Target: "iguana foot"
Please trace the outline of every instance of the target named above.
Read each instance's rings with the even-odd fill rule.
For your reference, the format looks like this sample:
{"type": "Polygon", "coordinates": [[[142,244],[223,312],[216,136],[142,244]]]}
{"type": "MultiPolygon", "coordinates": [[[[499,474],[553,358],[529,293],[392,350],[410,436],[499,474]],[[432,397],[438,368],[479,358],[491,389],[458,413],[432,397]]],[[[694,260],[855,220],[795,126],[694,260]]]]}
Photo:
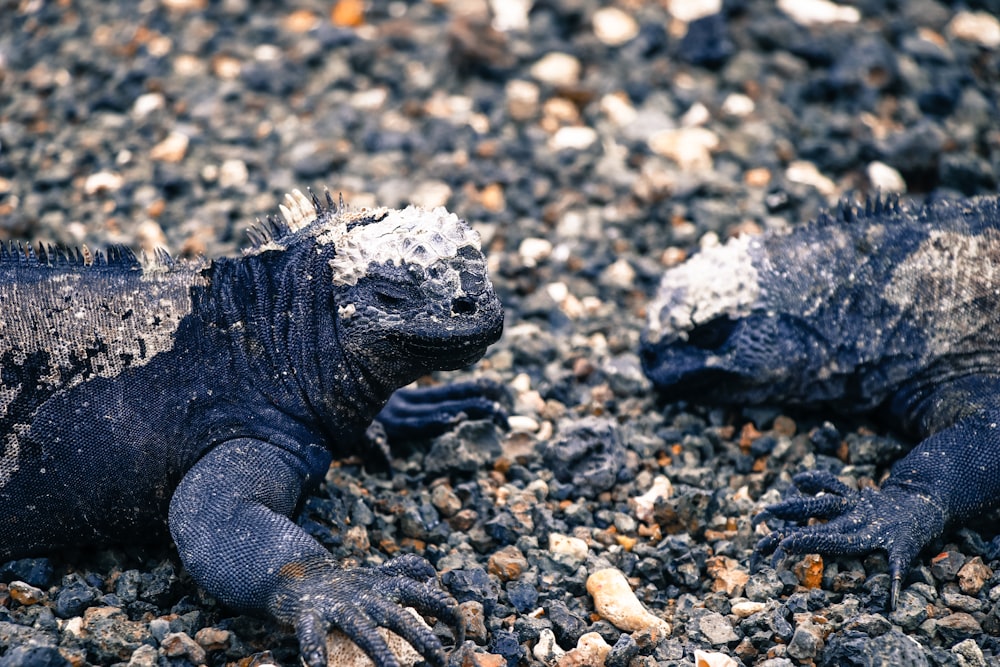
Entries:
{"type": "Polygon", "coordinates": [[[387,628],[404,639],[431,665],[443,667],[446,662],[443,646],[436,636],[402,607],[412,607],[422,614],[435,616],[456,628],[456,647],[464,643],[464,630],[457,602],[444,591],[433,585],[435,570],[427,561],[409,553],[377,568],[333,569],[328,561],[303,565],[298,573],[285,573],[286,581],[274,598],[275,615],[293,624],[299,639],[302,659],[307,667],[327,667],[326,637],[331,629],[339,629],[370,657],[376,667],[399,667],[398,660],[378,631],[379,627],[387,628]]]}
{"type": "Polygon", "coordinates": [[[754,526],[771,518],[803,523],[811,519],[828,519],[827,523],[801,526],[788,526],[777,529],[759,541],[751,565],[755,569],[762,557],[772,554],[772,565],[788,554],[820,553],[826,555],[861,556],[876,550],[884,550],[888,557],[891,581],[890,608],[895,608],[904,575],[911,562],[925,545],[943,532],[946,516],[944,509],[929,496],[916,490],[887,482],[880,491],[868,488],[857,491],[848,487],[831,474],[823,471],[810,471],[794,476],[795,495],[768,507],[753,518],[754,526]]]}
{"type": "Polygon", "coordinates": [[[491,419],[499,425],[506,427],[507,414],[502,404],[508,401],[507,391],[501,384],[484,380],[438,386],[397,390],[376,418],[382,425],[389,440],[431,437],[445,432],[462,419],[491,419]]]}

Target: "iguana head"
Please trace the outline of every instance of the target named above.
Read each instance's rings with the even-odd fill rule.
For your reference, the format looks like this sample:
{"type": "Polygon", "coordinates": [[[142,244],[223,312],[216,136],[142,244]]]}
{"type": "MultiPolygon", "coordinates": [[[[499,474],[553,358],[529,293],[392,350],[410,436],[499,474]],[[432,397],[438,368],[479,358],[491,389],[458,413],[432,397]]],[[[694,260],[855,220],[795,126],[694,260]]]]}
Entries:
{"type": "MultiPolygon", "coordinates": [[[[353,209],[328,202],[325,206],[297,191],[287,197],[282,212],[289,227],[306,236],[310,248],[322,262],[318,267],[331,287],[331,306],[340,344],[348,355],[369,360],[368,369],[378,368],[391,375],[403,372],[414,377],[432,370],[451,370],[476,362],[502,333],[503,310],[488,277],[478,234],[454,214],[440,208],[429,210],[412,206],[402,209],[353,209]]],[[[413,378],[391,378],[404,383],[413,378]]]]}
{"type": "Polygon", "coordinates": [[[667,398],[696,398],[709,402],[737,404],[770,402],[810,402],[819,399],[843,379],[837,366],[839,351],[854,345],[848,321],[831,313],[838,309],[847,290],[839,274],[846,273],[834,243],[810,243],[808,237],[793,235],[738,236],[724,244],[709,243],[683,264],[668,270],[648,308],[649,320],[643,336],[642,359],[647,374],[667,398]]]}

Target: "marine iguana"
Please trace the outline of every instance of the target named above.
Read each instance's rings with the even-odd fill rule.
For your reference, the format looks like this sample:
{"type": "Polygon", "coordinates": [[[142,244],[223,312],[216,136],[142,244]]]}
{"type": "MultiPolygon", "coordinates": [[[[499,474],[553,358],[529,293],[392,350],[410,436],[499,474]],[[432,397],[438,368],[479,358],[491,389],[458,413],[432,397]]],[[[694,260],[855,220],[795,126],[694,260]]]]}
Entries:
{"type": "Polygon", "coordinates": [[[827,405],[848,412],[875,412],[921,441],[909,454],[895,463],[880,489],[852,490],[827,472],[808,471],[793,478],[795,493],[754,517],[756,522],[772,518],[803,522],[812,517],[829,519],[825,524],[778,529],[758,542],[757,554],[793,554],[861,555],[878,549],[887,552],[891,581],[889,604],[895,607],[904,574],[921,549],[951,523],[961,524],[1000,501],[1000,206],[996,197],[918,205],[901,205],[896,198],[869,200],[863,209],[848,204],[790,232],[743,236],[701,250],[685,263],[666,272],[651,304],[641,351],[644,370],[664,396],[721,404],[774,404],[827,405]]]}
{"type": "MultiPolygon", "coordinates": [[[[397,661],[375,629],[381,625],[404,637],[431,664],[445,664],[440,640],[402,608],[404,604],[458,626],[459,643],[463,634],[456,601],[436,586],[434,567],[416,555],[401,556],[377,568],[341,569],[330,553],[291,520],[305,492],[323,479],[333,457],[348,454],[396,389],[433,370],[457,369],[477,361],[502,332],[503,311],[487,275],[478,235],[462,220],[443,209],[352,209],[295,192],[258,233],[257,243],[241,257],[195,262],[174,261],[164,253],[145,263],[122,247],[100,253],[5,244],[0,253],[0,540],[0,561],[76,546],[128,541],[138,534],[172,536],[184,566],[203,589],[233,608],[268,613],[296,629],[304,662],[311,667],[325,666],[327,630],[339,627],[381,667],[396,667],[397,661]]],[[[463,412],[489,416],[493,402],[468,384],[424,396],[410,390],[383,415],[395,426],[423,428],[463,412]]]]}

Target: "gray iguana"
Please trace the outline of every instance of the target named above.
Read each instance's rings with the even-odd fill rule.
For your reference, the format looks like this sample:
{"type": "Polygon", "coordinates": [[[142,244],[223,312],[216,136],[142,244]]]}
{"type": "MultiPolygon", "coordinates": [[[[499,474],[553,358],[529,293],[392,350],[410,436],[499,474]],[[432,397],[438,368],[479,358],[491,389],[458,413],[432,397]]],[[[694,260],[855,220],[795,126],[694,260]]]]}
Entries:
{"type": "MultiPolygon", "coordinates": [[[[436,585],[434,567],[416,555],[401,556],[378,568],[341,569],[330,553],[292,521],[305,492],[323,479],[333,457],[348,454],[396,389],[433,370],[456,369],[477,361],[502,332],[503,311],[488,277],[478,235],[463,221],[443,209],[349,209],[295,192],[281,208],[285,219],[269,218],[254,247],[242,256],[188,264],[162,255],[144,266],[126,249],[112,248],[107,254],[5,244],[0,260],[0,561],[49,552],[68,546],[111,543],[170,533],[193,580],[219,600],[238,609],[265,612],[295,627],[305,662],[312,667],[326,665],[325,642],[329,628],[340,628],[382,667],[398,665],[375,628],[395,630],[432,664],[444,664],[442,643],[400,605],[412,606],[462,628],[456,602],[436,585]]],[[[490,417],[495,403],[472,383],[399,396],[382,416],[393,428],[425,428],[463,413],[490,417]]]]}
{"type": "Polygon", "coordinates": [[[904,574],[919,551],[951,522],[962,524],[1000,501],[1000,209],[997,198],[943,201],[922,207],[900,205],[897,199],[871,199],[863,209],[846,205],[788,233],[743,236],[701,251],[685,263],[666,272],[651,306],[641,352],[645,372],[666,397],[722,404],[778,403],[831,406],[848,412],[877,412],[921,442],[894,466],[880,489],[852,490],[827,472],[809,471],[793,478],[798,492],[754,517],[804,522],[810,518],[828,518],[828,523],[777,530],[758,542],[758,553],[858,555],[881,549],[887,552],[891,576],[890,605],[895,606],[904,574]]]}

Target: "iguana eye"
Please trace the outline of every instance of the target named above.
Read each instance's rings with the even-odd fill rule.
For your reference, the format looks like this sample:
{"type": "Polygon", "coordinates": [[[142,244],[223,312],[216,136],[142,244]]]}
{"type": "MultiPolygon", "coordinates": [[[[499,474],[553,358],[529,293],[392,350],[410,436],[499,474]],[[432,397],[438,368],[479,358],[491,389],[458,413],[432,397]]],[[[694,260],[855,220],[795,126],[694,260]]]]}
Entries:
{"type": "Polygon", "coordinates": [[[706,350],[714,350],[726,343],[737,325],[737,321],[725,316],[715,318],[688,331],[687,343],[691,346],[706,350]]]}
{"type": "Polygon", "coordinates": [[[405,306],[409,303],[413,303],[420,297],[413,286],[387,282],[381,282],[373,287],[372,291],[374,298],[378,304],[385,308],[392,309],[398,309],[405,306]]]}

